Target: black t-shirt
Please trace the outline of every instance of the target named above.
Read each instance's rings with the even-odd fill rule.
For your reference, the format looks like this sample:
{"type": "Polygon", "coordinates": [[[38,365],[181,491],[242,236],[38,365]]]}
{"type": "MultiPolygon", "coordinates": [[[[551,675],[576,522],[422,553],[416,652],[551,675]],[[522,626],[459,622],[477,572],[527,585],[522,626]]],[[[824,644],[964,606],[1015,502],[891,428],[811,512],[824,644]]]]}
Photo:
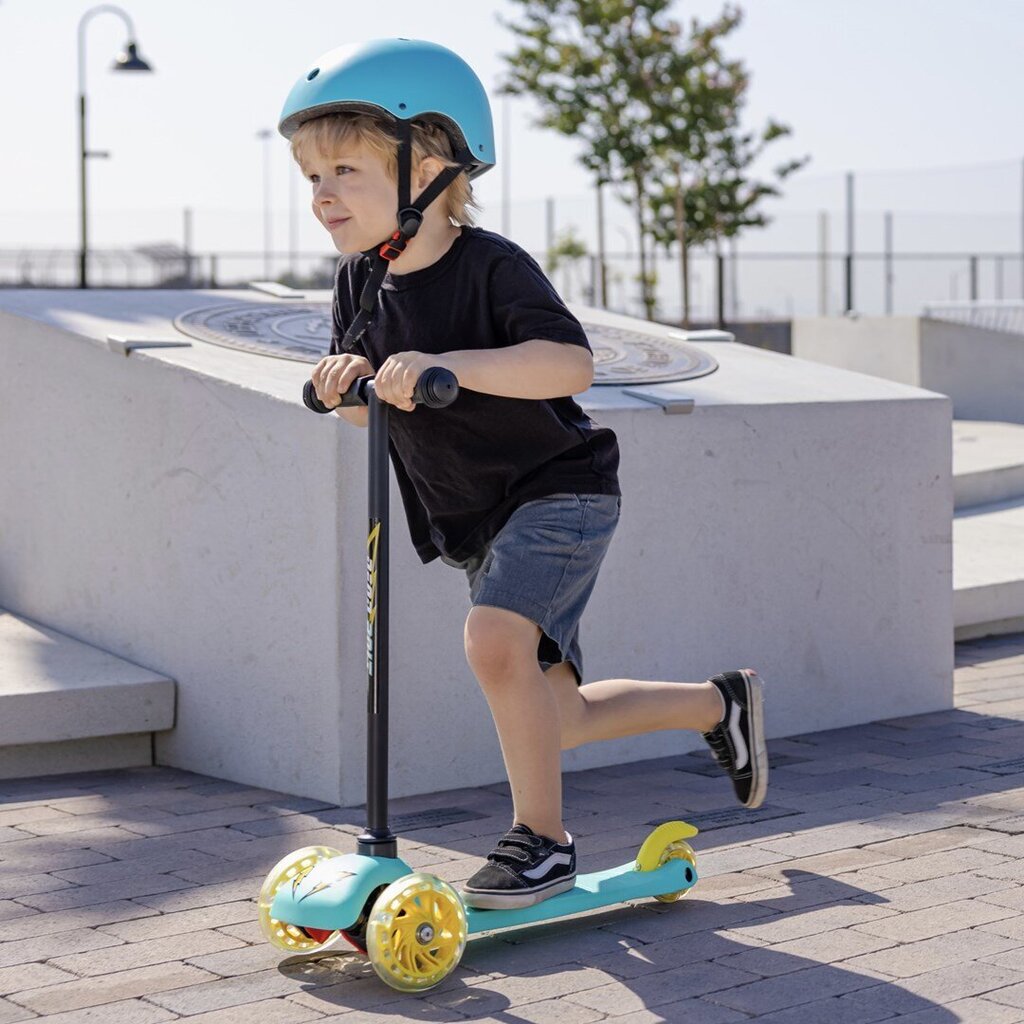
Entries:
{"type": "MultiPolygon", "coordinates": [[[[618,493],[618,441],[610,429],[597,427],[570,396],[540,400],[502,397],[462,389],[453,404],[441,410],[418,405],[413,412],[389,409],[389,446],[414,545],[424,563],[439,556],[457,563],[478,552],[498,531],[519,504],[554,493],[618,493]]],[[[428,353],[506,347],[537,338],[590,348],[586,335],[531,255],[499,234],[465,226],[448,251],[433,265],[404,275],[387,275],[370,323],[355,349],[377,370],[390,355],[407,350],[428,353]]],[[[338,354],[345,330],[356,314],[361,289],[369,273],[369,260],[356,252],[339,258],[334,293],[330,354],[338,354]]]]}

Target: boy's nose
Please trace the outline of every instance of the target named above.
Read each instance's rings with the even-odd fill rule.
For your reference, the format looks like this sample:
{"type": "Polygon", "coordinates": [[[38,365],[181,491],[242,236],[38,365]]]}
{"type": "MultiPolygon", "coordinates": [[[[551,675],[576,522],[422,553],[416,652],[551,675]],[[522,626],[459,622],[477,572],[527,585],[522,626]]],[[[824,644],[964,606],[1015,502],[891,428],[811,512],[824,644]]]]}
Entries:
{"type": "Polygon", "coordinates": [[[315,204],[321,207],[326,203],[331,201],[335,198],[330,186],[321,181],[314,186],[313,200],[315,204]]]}

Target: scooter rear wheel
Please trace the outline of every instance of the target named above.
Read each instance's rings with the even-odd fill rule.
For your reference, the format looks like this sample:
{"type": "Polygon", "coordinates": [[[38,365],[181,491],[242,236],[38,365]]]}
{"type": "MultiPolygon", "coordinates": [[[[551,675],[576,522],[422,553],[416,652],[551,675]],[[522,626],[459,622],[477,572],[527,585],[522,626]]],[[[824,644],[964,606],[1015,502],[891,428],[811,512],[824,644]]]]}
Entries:
{"type": "Polygon", "coordinates": [[[415,872],[398,879],[381,893],[374,905],[366,929],[367,951],[371,963],[378,976],[391,987],[404,992],[422,991],[436,986],[456,967],[462,956],[468,936],[468,923],[461,897],[448,883],[431,874],[415,872]]]}
{"type": "MultiPolygon", "coordinates": [[[[686,860],[695,870],[697,864],[697,857],[695,851],[681,836],[691,836],[696,834],[697,829],[683,822],[676,821],[664,823],[653,831],[641,846],[634,869],[641,872],[655,870],[674,858],[686,860]]],[[[693,886],[689,886],[684,889],[654,896],[659,902],[672,903],[686,896],[693,886]]],[[[690,881],[690,875],[688,870],[687,877],[690,881]]]]}
{"type": "Polygon", "coordinates": [[[318,929],[308,932],[299,926],[274,919],[269,912],[277,891],[285,884],[290,884],[304,877],[318,862],[342,855],[340,851],[326,846],[311,846],[297,850],[283,858],[268,873],[260,892],[258,903],[259,924],[264,937],[277,948],[293,953],[305,953],[322,949],[338,940],[341,933],[337,930],[328,932],[318,929]]]}

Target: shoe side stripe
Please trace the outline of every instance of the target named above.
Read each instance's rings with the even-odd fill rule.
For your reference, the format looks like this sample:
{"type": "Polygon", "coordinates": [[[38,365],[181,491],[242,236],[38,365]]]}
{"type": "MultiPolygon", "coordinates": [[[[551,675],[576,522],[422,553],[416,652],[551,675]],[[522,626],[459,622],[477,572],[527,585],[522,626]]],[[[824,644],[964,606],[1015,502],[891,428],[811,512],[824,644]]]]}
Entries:
{"type": "Polygon", "coordinates": [[[544,876],[550,869],[559,865],[570,865],[572,859],[570,854],[564,853],[552,853],[542,862],[535,867],[519,873],[525,878],[536,879],[544,876]]]}
{"type": "Polygon", "coordinates": [[[749,763],[749,751],[739,723],[742,710],[738,703],[733,703],[730,714],[728,729],[735,751],[735,761],[734,768],[739,771],[749,763]]]}

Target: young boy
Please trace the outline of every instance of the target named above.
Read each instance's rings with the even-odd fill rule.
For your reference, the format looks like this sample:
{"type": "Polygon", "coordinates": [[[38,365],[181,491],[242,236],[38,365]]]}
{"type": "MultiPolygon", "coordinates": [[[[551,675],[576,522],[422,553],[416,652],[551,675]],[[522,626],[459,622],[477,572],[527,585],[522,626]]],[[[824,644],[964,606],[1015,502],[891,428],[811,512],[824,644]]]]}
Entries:
{"type": "MultiPolygon", "coordinates": [[[[612,679],[584,684],[578,625],[618,519],[621,500],[617,476],[619,453],[614,432],[595,425],[572,398],[592,385],[594,364],[586,335],[534,260],[515,243],[473,225],[471,178],[493,166],[493,137],[487,97],[472,70],[452,52],[424,41],[388,40],[331,51],[294,87],[282,114],[281,129],[312,188],[312,209],[339,251],[330,352],[311,374],[320,401],[332,408],[357,376],[374,375],[376,395],[398,411],[389,418],[392,460],[417,552],[425,563],[436,557],[467,572],[472,606],[465,624],[465,654],[492,711],[511,788],[515,821],[462,892],[468,905],[484,908],[525,907],[574,887],[576,871],[575,845],[562,820],[560,751],[591,742],[663,729],[696,729],[703,734],[743,804],[756,808],[764,799],[768,773],[761,682],[753,669],[726,672],[700,683],[612,679]],[[460,395],[449,408],[414,406],[410,398],[419,375],[430,366],[446,366],[458,379],[460,395]]],[[[367,410],[336,409],[348,422],[365,427],[367,410]]]]}

